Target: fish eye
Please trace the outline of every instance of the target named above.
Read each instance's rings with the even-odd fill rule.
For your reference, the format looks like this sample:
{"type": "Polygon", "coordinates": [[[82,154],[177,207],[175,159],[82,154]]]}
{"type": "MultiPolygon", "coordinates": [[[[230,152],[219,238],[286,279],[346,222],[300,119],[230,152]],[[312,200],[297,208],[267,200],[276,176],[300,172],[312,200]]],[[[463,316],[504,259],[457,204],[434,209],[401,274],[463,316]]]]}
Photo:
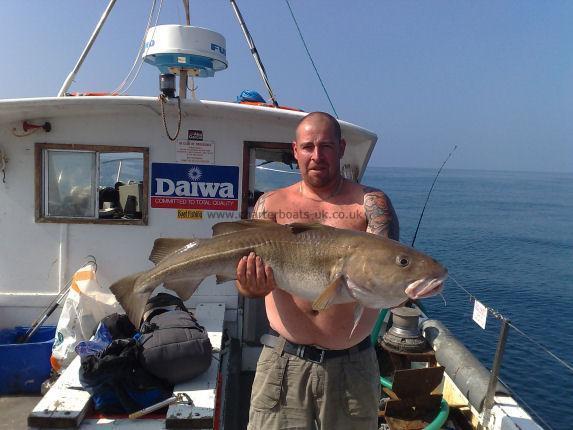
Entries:
{"type": "Polygon", "coordinates": [[[408,266],[410,262],[409,263],[409,259],[405,256],[397,256],[396,258],[396,262],[399,266],[404,267],[408,266]]]}

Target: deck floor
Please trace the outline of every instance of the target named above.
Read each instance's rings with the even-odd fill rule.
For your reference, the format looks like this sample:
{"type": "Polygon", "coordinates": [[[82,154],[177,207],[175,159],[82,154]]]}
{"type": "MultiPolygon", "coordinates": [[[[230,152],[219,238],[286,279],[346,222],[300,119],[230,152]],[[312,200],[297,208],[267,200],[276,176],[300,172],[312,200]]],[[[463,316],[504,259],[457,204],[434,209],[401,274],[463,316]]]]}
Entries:
{"type": "Polygon", "coordinates": [[[0,396],[0,430],[27,430],[27,417],[32,410],[41,399],[41,395],[17,395],[7,396],[0,396]]]}

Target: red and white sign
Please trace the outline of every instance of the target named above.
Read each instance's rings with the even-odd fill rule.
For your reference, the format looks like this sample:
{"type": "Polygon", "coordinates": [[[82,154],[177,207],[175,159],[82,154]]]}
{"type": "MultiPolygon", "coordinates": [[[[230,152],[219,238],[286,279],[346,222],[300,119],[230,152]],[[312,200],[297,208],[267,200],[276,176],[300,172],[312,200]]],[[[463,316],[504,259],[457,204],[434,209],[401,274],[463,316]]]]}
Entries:
{"type": "Polygon", "coordinates": [[[480,302],[476,300],[474,302],[473,316],[473,320],[483,329],[485,329],[486,325],[487,315],[488,312],[486,307],[480,302]]]}

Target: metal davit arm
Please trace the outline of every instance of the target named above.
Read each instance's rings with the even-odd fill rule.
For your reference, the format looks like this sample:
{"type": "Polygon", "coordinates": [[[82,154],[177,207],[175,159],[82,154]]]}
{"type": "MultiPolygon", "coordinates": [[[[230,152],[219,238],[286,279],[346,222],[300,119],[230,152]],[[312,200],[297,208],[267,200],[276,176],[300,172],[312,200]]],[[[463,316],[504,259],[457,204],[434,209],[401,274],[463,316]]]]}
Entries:
{"type": "Polygon", "coordinates": [[[57,97],[63,97],[71,85],[76,75],[88,54],[99,33],[111,11],[115,4],[116,0],[110,0],[110,1],[106,9],[102,15],[88,42],[76,64],[74,68],[70,73],[59,91],[57,97]]]}

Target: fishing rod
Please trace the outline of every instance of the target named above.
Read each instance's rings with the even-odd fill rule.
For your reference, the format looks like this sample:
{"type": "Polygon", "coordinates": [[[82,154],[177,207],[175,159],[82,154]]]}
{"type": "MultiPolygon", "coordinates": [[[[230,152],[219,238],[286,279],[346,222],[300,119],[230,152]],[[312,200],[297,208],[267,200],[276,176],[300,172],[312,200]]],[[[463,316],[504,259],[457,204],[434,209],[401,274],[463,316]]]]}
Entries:
{"type": "MultiPolygon", "coordinates": [[[[32,324],[25,334],[17,339],[16,343],[26,343],[31,338],[58,307],[63,302],[71,288],[74,279],[73,275],[67,283],[64,288],[54,299],[32,324]]],[[[88,264],[91,264],[95,266],[95,270],[97,271],[97,263],[95,257],[89,254],[86,258],[86,262],[81,266],[84,267],[88,264]]]]}
{"type": "Polygon", "coordinates": [[[434,179],[427,196],[423,207],[421,213],[413,238],[411,245],[413,248],[421,222],[427,205],[431,194],[439,176],[443,168],[447,162],[451,157],[453,153],[457,148],[457,145],[454,145],[453,149],[452,149],[447,157],[437,172],[434,179]]]}
{"type": "MultiPolygon", "coordinates": [[[[443,168],[447,162],[451,157],[453,153],[457,148],[455,144],[453,148],[450,152],[438,170],[435,176],[427,196],[419,218],[417,226],[411,243],[411,247],[414,247],[415,241],[417,237],[418,232],[430,197],[438,178],[443,168]]],[[[424,307],[419,300],[408,300],[405,306],[409,306],[412,302],[425,313],[427,313],[424,307]]],[[[445,304],[445,299],[442,294],[444,301],[445,304]]]]}

